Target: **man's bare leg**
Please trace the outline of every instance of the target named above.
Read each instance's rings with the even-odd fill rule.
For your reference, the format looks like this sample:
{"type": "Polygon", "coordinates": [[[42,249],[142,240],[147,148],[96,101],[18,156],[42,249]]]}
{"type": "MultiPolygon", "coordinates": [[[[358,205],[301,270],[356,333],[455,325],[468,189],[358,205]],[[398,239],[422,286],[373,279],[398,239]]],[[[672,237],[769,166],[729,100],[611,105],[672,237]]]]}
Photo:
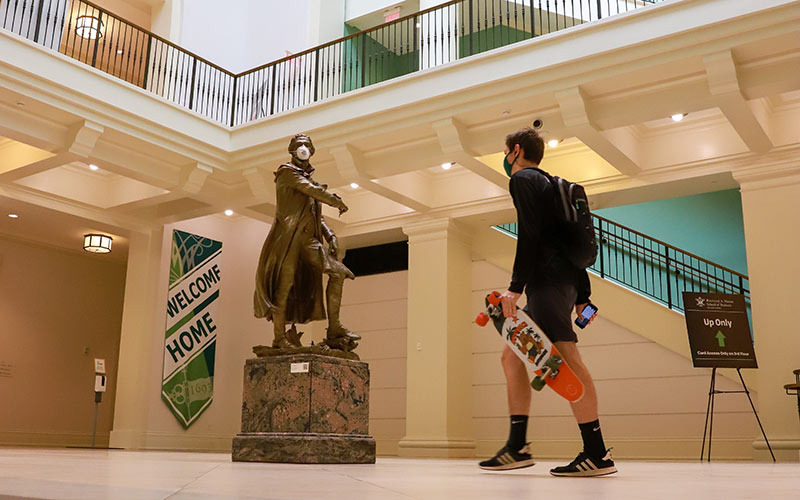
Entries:
{"type": "Polygon", "coordinates": [[[510,429],[507,444],[492,458],[480,462],[480,467],[487,470],[507,470],[531,466],[535,463],[528,449],[526,442],[526,436],[528,417],[531,399],[531,388],[529,384],[528,373],[524,363],[516,356],[509,346],[505,344],[501,357],[501,363],[505,374],[510,418],[510,429]]]}
{"type": "Polygon", "coordinates": [[[509,415],[528,415],[531,402],[531,387],[528,378],[528,373],[523,361],[518,358],[507,344],[504,344],[504,348],[501,356],[501,360],[506,380],[509,411],[509,415]]]}
{"type": "Polygon", "coordinates": [[[551,469],[551,474],[558,476],[595,476],[611,474],[617,472],[615,465],[605,447],[598,417],[598,400],[596,390],[589,370],[583,362],[575,342],[560,341],[554,343],[566,362],[572,369],[584,385],[584,396],[578,401],[571,404],[572,411],[578,423],[585,449],[568,465],[551,469]]]}
{"type": "Polygon", "coordinates": [[[584,385],[584,396],[578,401],[571,404],[572,411],[578,423],[580,424],[594,421],[598,419],[598,400],[596,390],[590,372],[583,362],[575,342],[554,342],[554,344],[563,357],[566,362],[584,385]]]}

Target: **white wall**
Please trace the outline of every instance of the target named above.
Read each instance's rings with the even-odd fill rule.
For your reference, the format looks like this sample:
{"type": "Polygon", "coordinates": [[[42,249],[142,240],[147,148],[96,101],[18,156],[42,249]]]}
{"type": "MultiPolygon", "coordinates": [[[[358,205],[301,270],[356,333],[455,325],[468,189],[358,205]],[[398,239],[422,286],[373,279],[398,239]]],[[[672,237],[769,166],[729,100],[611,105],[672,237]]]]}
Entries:
{"type": "Polygon", "coordinates": [[[114,413],[117,366],[126,265],[80,251],[73,252],[28,242],[0,237],[0,444],[61,446],[68,445],[89,446],[91,439],[94,405],[94,357],[105,359],[109,382],[98,412],[97,446],[107,445],[114,413]]]}
{"type": "Polygon", "coordinates": [[[353,281],[346,281],[343,296],[341,318],[344,325],[363,337],[356,351],[363,361],[370,363],[370,434],[375,438],[379,455],[396,455],[398,442],[405,436],[406,410],[406,361],[407,351],[408,271],[360,277],[353,281]]]}
{"type": "Polygon", "coordinates": [[[285,57],[287,52],[297,53],[339,37],[343,36],[344,6],[341,0],[257,0],[227,0],[222,10],[218,0],[192,0],[183,2],[182,13],[177,11],[175,15],[182,15],[180,40],[172,40],[182,47],[230,71],[237,73],[285,57]]]}
{"type": "MultiPolygon", "coordinates": [[[[370,13],[387,9],[399,3],[398,0],[346,0],[345,15],[345,19],[349,21],[370,13]]],[[[411,13],[409,12],[401,12],[401,17],[411,13]]]]}
{"type": "Polygon", "coordinates": [[[309,48],[313,46],[320,45],[340,38],[344,36],[344,31],[346,0],[311,0],[309,9],[310,13],[309,32],[309,48]],[[312,39],[316,33],[316,39],[312,39]]]}

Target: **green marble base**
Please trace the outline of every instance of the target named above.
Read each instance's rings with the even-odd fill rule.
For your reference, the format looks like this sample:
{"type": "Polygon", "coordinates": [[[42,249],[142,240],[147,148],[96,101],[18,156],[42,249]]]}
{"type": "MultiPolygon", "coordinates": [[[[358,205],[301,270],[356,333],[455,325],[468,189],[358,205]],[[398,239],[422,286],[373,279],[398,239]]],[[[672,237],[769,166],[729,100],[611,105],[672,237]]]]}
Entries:
{"type": "Polygon", "coordinates": [[[246,360],[244,372],[242,415],[242,430],[233,441],[233,460],[296,463],[375,463],[375,441],[368,435],[369,417],[369,367],[365,362],[315,354],[294,354],[294,355],[262,357],[246,360]]]}
{"type": "Polygon", "coordinates": [[[294,463],[305,464],[368,464],[375,463],[376,449],[375,441],[371,436],[355,435],[298,433],[252,433],[237,435],[233,441],[232,460],[240,462],[294,463]]]}

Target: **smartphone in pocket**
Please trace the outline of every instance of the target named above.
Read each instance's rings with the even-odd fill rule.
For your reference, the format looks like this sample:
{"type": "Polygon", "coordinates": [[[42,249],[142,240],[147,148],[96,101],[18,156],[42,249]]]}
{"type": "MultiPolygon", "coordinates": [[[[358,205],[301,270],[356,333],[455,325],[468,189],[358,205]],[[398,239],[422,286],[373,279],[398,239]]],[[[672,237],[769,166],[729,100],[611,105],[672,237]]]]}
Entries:
{"type": "Polygon", "coordinates": [[[579,328],[583,329],[589,322],[593,315],[597,313],[598,309],[594,304],[588,303],[584,308],[576,319],[575,323],[579,328]]]}

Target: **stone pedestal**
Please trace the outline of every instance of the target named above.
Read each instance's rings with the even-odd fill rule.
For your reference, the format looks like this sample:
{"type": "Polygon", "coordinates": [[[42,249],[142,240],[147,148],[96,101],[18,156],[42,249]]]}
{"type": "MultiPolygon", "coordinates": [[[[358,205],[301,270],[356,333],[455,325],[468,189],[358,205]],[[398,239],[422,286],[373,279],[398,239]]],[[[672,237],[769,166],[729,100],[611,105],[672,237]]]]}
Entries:
{"type": "Polygon", "coordinates": [[[369,372],[368,363],[314,354],[298,354],[248,359],[245,364],[242,412],[242,431],[233,439],[233,461],[245,461],[283,463],[375,463],[375,440],[368,434],[369,412],[369,372]]]}

